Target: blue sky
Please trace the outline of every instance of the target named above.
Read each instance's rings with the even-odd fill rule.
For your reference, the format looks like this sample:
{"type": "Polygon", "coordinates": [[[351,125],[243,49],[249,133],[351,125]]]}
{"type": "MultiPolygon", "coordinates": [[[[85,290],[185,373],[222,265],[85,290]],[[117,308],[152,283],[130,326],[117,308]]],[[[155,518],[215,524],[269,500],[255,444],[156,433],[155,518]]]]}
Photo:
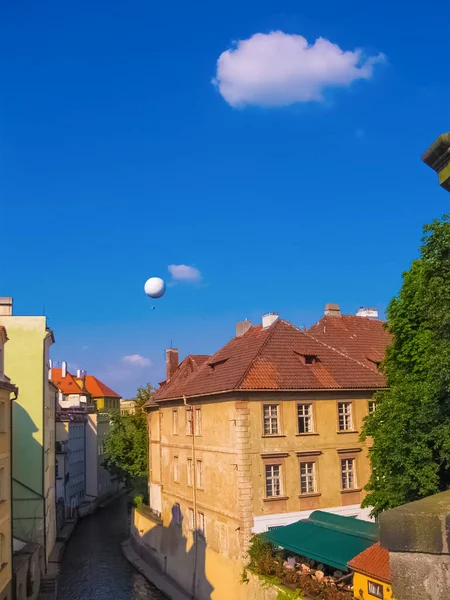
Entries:
{"type": "Polygon", "coordinates": [[[153,3],[147,2],[3,2],[0,23],[1,70],[0,97],[0,185],[2,236],[0,263],[0,295],[14,295],[16,314],[46,314],[57,339],[52,356],[97,375],[119,392],[131,396],[137,385],[164,379],[164,348],[172,343],[184,353],[212,352],[234,335],[234,321],[246,318],[259,322],[262,313],[274,310],[297,325],[309,325],[320,317],[326,301],[340,302],[343,311],[353,313],[360,305],[374,305],[382,312],[401,284],[401,274],[417,254],[422,224],[448,211],[450,197],[438,187],[436,174],[420,162],[421,153],[448,127],[450,87],[446,46],[450,8],[448,4],[335,2],[254,1],[153,3]],[[363,51],[351,65],[332,62],[316,63],[296,72],[300,38],[305,37],[314,51],[316,38],[324,38],[344,51],[363,51]],[[156,274],[170,281],[169,265],[191,265],[201,272],[201,281],[175,281],[154,311],[142,290],[145,279],[156,274]],[[273,63],[271,31],[284,32],[273,63]],[[267,45],[269,59],[258,65],[257,41],[267,45]],[[276,75],[292,63],[294,71],[280,82],[276,75]],[[210,81],[222,76],[222,88],[210,81]],[[123,360],[136,354],[146,360],[123,360]],[[224,51],[220,71],[216,63],[224,51]]]}

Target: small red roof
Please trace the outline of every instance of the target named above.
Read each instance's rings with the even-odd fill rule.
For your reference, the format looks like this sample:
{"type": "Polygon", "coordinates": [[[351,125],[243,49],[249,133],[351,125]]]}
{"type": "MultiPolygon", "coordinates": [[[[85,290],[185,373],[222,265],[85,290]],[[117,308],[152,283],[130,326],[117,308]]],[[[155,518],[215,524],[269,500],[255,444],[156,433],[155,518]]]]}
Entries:
{"type": "Polygon", "coordinates": [[[94,376],[90,375],[86,375],[84,384],[89,393],[95,398],[100,397],[110,397],[121,398],[121,396],[115,392],[110,388],[94,376]]]}
{"type": "Polygon", "coordinates": [[[190,396],[205,395],[235,390],[283,390],[336,389],[373,389],[385,387],[384,377],[380,373],[363,362],[350,357],[282,319],[278,319],[269,327],[263,329],[261,325],[252,327],[243,336],[235,337],[215,354],[196,366],[191,357],[187,357],[179,366],[174,375],[157,390],[154,397],[157,401],[190,396]]]}
{"type": "Polygon", "coordinates": [[[384,358],[387,347],[392,343],[392,338],[383,321],[376,319],[351,315],[343,315],[341,316],[324,316],[314,325],[308,331],[311,335],[347,355],[363,363],[373,370],[377,370],[379,364],[384,358]]]}
{"type": "Polygon", "coordinates": [[[52,368],[51,373],[52,382],[54,383],[63,394],[81,394],[84,392],[77,383],[72,375],[68,371],[63,379],[62,374],[62,368],[52,368]]]}
{"type": "Polygon", "coordinates": [[[367,576],[372,577],[387,583],[391,583],[391,574],[389,558],[389,551],[381,547],[379,541],[359,554],[348,563],[348,566],[353,570],[361,573],[367,576]]]}

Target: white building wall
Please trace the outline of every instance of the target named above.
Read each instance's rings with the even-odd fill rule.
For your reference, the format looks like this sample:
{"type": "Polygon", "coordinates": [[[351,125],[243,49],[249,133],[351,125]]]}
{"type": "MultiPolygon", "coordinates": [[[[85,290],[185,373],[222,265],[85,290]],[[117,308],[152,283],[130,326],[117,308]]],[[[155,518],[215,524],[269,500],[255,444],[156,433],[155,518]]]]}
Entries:
{"type": "MultiPolygon", "coordinates": [[[[260,533],[265,532],[273,528],[288,525],[303,519],[308,519],[313,510],[309,511],[305,511],[259,516],[254,517],[253,533],[260,533]]],[[[320,510],[343,516],[353,517],[368,521],[374,521],[370,516],[370,508],[363,509],[360,505],[356,505],[343,506],[320,509],[320,510]]]]}

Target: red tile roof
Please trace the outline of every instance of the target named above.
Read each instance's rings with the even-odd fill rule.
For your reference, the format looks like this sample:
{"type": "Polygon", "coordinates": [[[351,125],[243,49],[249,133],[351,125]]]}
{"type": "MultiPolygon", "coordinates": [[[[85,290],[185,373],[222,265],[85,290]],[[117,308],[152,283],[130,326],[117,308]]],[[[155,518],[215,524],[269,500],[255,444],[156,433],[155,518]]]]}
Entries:
{"type": "Polygon", "coordinates": [[[63,394],[81,394],[84,392],[77,383],[72,375],[68,372],[66,373],[66,377],[62,377],[62,368],[52,368],[51,375],[52,381],[58,388],[63,394]]]}
{"type": "Polygon", "coordinates": [[[121,396],[115,392],[110,388],[94,376],[90,375],[86,375],[85,380],[85,386],[88,391],[92,396],[93,398],[102,397],[110,397],[121,398],[121,396]]]}
{"type": "Polygon", "coordinates": [[[311,335],[347,355],[363,363],[373,370],[377,370],[377,366],[384,358],[387,346],[391,343],[392,339],[383,321],[350,315],[324,316],[314,325],[308,331],[311,335]]]}
{"type": "Polygon", "coordinates": [[[243,336],[234,338],[216,353],[194,369],[188,357],[181,363],[174,375],[158,389],[154,397],[157,401],[188,396],[206,395],[235,390],[270,390],[345,389],[373,389],[384,387],[384,378],[379,372],[320,341],[286,321],[279,319],[269,327],[264,329],[260,326],[251,327],[243,336]],[[306,363],[305,356],[317,357],[311,365],[306,363]]]}
{"type": "Polygon", "coordinates": [[[349,567],[353,570],[361,573],[367,576],[375,578],[387,583],[391,583],[391,574],[389,558],[389,551],[381,547],[379,542],[378,542],[359,554],[348,563],[349,567]]]}

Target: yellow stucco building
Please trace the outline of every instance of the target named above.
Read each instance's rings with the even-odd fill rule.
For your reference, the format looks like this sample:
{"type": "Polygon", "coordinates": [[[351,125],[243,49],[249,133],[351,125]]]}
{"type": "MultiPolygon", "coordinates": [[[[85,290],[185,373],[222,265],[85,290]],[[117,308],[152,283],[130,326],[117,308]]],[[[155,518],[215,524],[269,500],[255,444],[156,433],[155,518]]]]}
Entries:
{"type": "Polygon", "coordinates": [[[5,370],[20,390],[20,395],[13,407],[13,458],[12,481],[13,515],[13,535],[20,540],[39,543],[45,550],[46,565],[56,540],[55,466],[55,411],[56,391],[49,381],[49,355],[50,347],[54,342],[53,332],[47,327],[46,316],[13,316],[12,298],[0,298],[0,324],[6,328],[8,335],[8,350],[5,354],[5,370]]]}
{"type": "Polygon", "coordinates": [[[355,600],[394,600],[392,593],[391,576],[389,552],[387,549],[381,547],[379,542],[359,554],[348,563],[353,572],[353,587],[355,600]]]}
{"type": "MultiPolygon", "coordinates": [[[[155,395],[155,400],[147,406],[149,430],[149,508],[162,520],[159,526],[143,521],[142,514],[136,516],[134,535],[151,560],[164,560],[163,571],[200,600],[210,597],[214,600],[247,597],[239,578],[251,535],[307,518],[313,510],[321,509],[343,515],[368,518],[370,511],[361,508],[364,487],[370,474],[368,455],[369,442],[361,443],[359,437],[363,420],[373,408],[373,392],[385,386],[383,377],[373,362],[354,358],[271,314],[264,316],[262,324],[254,327],[248,322],[238,323],[235,337],[213,356],[188,356],[179,365],[176,349],[167,350],[167,378],[155,395]]],[[[350,317],[357,325],[378,332],[383,324],[362,317],[350,317]]],[[[323,317],[339,319],[340,313],[323,317]]]]}
{"type": "Polygon", "coordinates": [[[5,328],[0,325],[0,566],[0,600],[8,600],[12,599],[12,546],[11,497],[11,401],[17,397],[17,389],[5,374],[4,369],[4,362],[5,344],[8,338],[5,328]]]}

